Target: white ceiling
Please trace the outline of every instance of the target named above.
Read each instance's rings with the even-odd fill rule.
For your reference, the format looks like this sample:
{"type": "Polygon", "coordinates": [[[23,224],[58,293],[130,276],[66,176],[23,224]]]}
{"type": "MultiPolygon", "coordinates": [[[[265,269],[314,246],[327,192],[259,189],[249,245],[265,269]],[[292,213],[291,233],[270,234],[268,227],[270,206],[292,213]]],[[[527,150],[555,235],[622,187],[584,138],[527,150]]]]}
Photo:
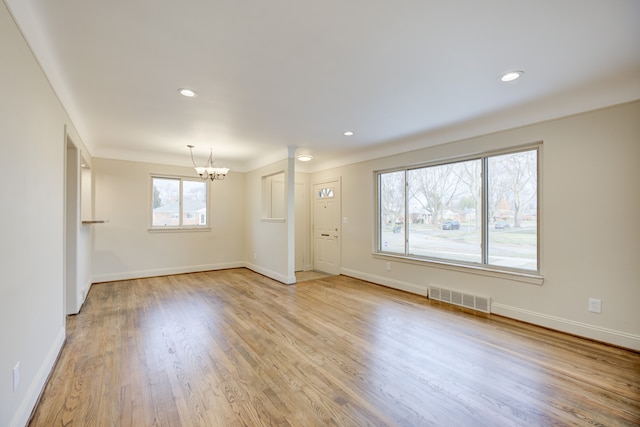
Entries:
{"type": "Polygon", "coordinates": [[[287,156],[287,147],[305,147],[317,155],[307,170],[399,152],[611,105],[640,98],[640,0],[320,0],[275,0],[265,1],[223,0],[4,0],[8,5],[92,156],[188,165],[188,144],[194,144],[196,155],[204,160],[212,146],[217,165],[247,171],[287,156]],[[506,84],[499,81],[500,74],[511,70],[525,70],[522,79],[506,84]],[[199,92],[195,99],[182,98],[176,90],[184,86],[199,92]],[[355,136],[344,137],[345,130],[354,130],[355,136]]]}

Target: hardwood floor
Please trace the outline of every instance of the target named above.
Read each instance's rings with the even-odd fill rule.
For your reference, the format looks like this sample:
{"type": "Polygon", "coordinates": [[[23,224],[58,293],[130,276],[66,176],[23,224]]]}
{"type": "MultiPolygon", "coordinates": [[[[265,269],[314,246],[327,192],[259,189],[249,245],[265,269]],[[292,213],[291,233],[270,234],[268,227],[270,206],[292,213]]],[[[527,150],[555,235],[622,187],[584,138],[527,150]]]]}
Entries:
{"type": "Polygon", "coordinates": [[[30,426],[306,426],[540,426],[563,425],[634,426],[640,425],[640,354],[497,317],[467,312],[420,297],[343,276],[330,277],[287,286],[245,269],[220,271],[97,284],[93,286],[81,313],[68,319],[68,339],[32,419],[30,426]]]}
{"type": "Polygon", "coordinates": [[[296,280],[296,284],[304,281],[313,280],[324,278],[332,277],[332,275],[325,273],[311,270],[313,271],[299,271],[295,272],[296,280]]]}

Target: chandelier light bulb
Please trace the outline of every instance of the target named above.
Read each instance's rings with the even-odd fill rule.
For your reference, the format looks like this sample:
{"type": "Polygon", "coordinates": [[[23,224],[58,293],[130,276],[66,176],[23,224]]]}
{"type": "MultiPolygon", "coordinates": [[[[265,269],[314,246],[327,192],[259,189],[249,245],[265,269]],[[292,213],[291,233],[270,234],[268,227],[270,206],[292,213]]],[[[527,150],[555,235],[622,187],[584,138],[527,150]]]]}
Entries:
{"type": "Polygon", "coordinates": [[[191,158],[194,168],[199,176],[204,180],[208,179],[212,181],[217,180],[223,180],[229,172],[229,168],[223,167],[214,167],[213,165],[214,161],[213,160],[212,149],[210,149],[210,154],[205,165],[206,166],[197,166],[194,159],[192,150],[195,148],[193,145],[187,145],[190,151],[191,158]]]}

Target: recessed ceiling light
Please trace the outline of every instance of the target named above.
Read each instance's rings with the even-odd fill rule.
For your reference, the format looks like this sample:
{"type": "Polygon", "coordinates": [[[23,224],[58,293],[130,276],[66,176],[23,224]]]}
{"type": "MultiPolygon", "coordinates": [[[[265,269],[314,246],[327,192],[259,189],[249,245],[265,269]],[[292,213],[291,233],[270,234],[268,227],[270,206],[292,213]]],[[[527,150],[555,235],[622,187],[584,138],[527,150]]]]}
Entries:
{"type": "Polygon", "coordinates": [[[513,71],[507,73],[502,76],[500,80],[504,82],[508,82],[513,81],[521,77],[524,72],[522,71],[513,71]]]}
{"type": "Polygon", "coordinates": [[[354,132],[352,131],[345,131],[344,134],[346,136],[350,136],[354,135],[354,132]]]}
{"type": "Polygon", "coordinates": [[[178,91],[180,94],[186,97],[196,97],[197,95],[197,94],[194,90],[186,88],[182,88],[178,89],[178,91]]]}
{"type": "Polygon", "coordinates": [[[304,162],[307,162],[312,160],[313,159],[313,155],[309,154],[301,154],[296,156],[297,160],[304,162]]]}

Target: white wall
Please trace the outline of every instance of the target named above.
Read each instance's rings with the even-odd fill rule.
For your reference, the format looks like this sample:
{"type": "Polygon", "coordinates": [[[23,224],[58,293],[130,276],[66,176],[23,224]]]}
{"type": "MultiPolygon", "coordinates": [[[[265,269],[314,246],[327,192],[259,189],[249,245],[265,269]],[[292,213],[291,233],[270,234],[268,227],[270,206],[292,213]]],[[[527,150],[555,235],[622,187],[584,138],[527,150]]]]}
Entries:
{"type": "MultiPolygon", "coordinates": [[[[635,304],[640,301],[639,264],[640,223],[635,219],[640,208],[639,193],[633,189],[640,180],[640,173],[635,164],[640,158],[639,102],[601,110],[316,173],[298,180],[311,183],[342,176],[342,215],[349,218],[342,231],[342,273],[374,282],[425,295],[430,284],[491,297],[493,313],[640,350],[640,316],[635,304]],[[541,255],[544,283],[539,285],[511,279],[450,270],[427,264],[420,265],[373,257],[374,202],[373,171],[519,145],[542,140],[541,255]],[[588,297],[601,298],[603,305],[602,314],[587,312],[588,297]],[[386,262],[392,262],[391,272],[385,269],[386,262]]],[[[107,280],[242,265],[285,283],[295,283],[290,260],[291,242],[288,220],[265,220],[262,216],[262,177],[289,169],[289,158],[246,174],[233,174],[224,183],[214,183],[213,189],[226,193],[224,213],[213,226],[220,232],[207,235],[177,233],[161,237],[147,231],[150,173],[191,174],[190,169],[99,159],[94,159],[96,194],[96,216],[111,220],[108,225],[95,227],[94,280],[107,280]],[[223,254],[215,253],[216,258],[198,257],[205,248],[213,248],[220,239],[232,245],[223,254]],[[241,240],[231,239],[231,235],[243,236],[241,240]]]]}
{"type": "MultiPolygon", "coordinates": [[[[0,426],[24,426],[65,339],[63,244],[64,240],[64,182],[65,126],[80,150],[84,149],[63,108],[37,63],[5,6],[5,2],[0,2],[0,94],[0,141],[2,152],[0,159],[0,174],[3,184],[2,219],[0,223],[0,266],[3,274],[0,286],[0,426]],[[20,380],[17,390],[13,391],[13,367],[20,362],[20,380]]],[[[80,237],[80,245],[89,246],[80,237]]]]}
{"type": "Polygon", "coordinates": [[[429,284],[491,297],[494,313],[635,349],[640,350],[640,201],[640,101],[606,109],[469,139],[440,146],[321,172],[313,175],[313,183],[327,177],[342,176],[342,216],[349,216],[349,224],[343,224],[342,273],[425,295],[429,284]],[[537,285],[514,280],[453,271],[428,265],[418,265],[373,257],[374,202],[373,171],[518,145],[543,140],[541,214],[543,285],[537,285]],[[602,314],[587,311],[588,297],[602,299],[602,314]],[[392,262],[392,271],[385,271],[385,262],[392,262]]]}
{"type": "MultiPolygon", "coordinates": [[[[100,158],[92,158],[92,166],[95,198],[93,211],[95,219],[104,219],[109,223],[93,225],[94,240],[92,280],[96,282],[244,266],[285,283],[295,283],[292,240],[294,232],[289,229],[292,223],[290,217],[274,219],[263,218],[262,205],[262,177],[284,171],[288,180],[289,158],[247,174],[231,172],[223,182],[215,182],[210,185],[212,201],[212,230],[208,232],[174,232],[164,233],[148,231],[151,174],[193,177],[192,168],[142,163],[100,158]]],[[[309,198],[305,197],[302,222],[307,226],[306,234],[301,240],[304,246],[302,250],[305,266],[311,268],[311,257],[309,229],[309,198]]],[[[295,178],[305,191],[309,191],[309,175],[297,173],[295,178]]],[[[290,203],[287,196],[283,210],[288,211],[290,203]]]]}
{"type": "MultiPolygon", "coordinates": [[[[290,248],[289,241],[290,234],[289,225],[290,218],[280,219],[263,218],[263,186],[263,177],[285,171],[285,181],[288,181],[289,165],[289,159],[285,159],[271,165],[246,173],[245,197],[246,203],[246,211],[245,220],[246,236],[244,252],[248,267],[253,270],[284,283],[295,283],[295,276],[293,272],[293,263],[289,264],[289,252],[290,248]]],[[[288,200],[284,211],[288,212],[288,200]]]]}
{"type": "MultiPolygon", "coordinates": [[[[430,284],[491,296],[494,312],[573,333],[640,350],[640,262],[640,190],[640,102],[620,106],[313,174],[311,182],[342,176],[342,215],[350,218],[342,230],[342,273],[423,294],[430,284]],[[373,170],[532,142],[544,140],[542,178],[542,256],[544,284],[540,285],[394,261],[391,272],[384,271],[387,260],[372,257],[373,213],[373,170]],[[602,299],[602,314],[587,312],[587,297],[602,299]]],[[[65,128],[84,156],[89,155],[2,1],[0,5],[0,145],[0,174],[4,182],[2,218],[0,222],[0,259],[3,276],[0,286],[0,426],[24,426],[65,339],[64,292],[64,178],[65,128]],[[14,393],[12,370],[20,362],[20,384],[14,393]]],[[[79,280],[87,281],[91,233],[96,236],[91,271],[94,281],[246,265],[286,283],[292,283],[291,223],[266,222],[260,219],[260,178],[272,170],[290,170],[291,158],[248,174],[231,173],[224,182],[212,184],[212,228],[210,232],[148,233],[149,174],[192,175],[191,169],[93,158],[95,204],[93,217],[111,222],[80,229],[78,247],[79,280]]]]}
{"type": "Polygon", "coordinates": [[[93,158],[92,167],[94,175],[95,200],[94,215],[97,219],[106,219],[108,223],[94,226],[93,282],[220,269],[243,266],[244,228],[244,175],[232,172],[221,182],[215,181],[209,185],[211,231],[149,232],[150,192],[151,174],[192,177],[197,176],[192,168],[123,161],[100,158],[93,158]]]}

